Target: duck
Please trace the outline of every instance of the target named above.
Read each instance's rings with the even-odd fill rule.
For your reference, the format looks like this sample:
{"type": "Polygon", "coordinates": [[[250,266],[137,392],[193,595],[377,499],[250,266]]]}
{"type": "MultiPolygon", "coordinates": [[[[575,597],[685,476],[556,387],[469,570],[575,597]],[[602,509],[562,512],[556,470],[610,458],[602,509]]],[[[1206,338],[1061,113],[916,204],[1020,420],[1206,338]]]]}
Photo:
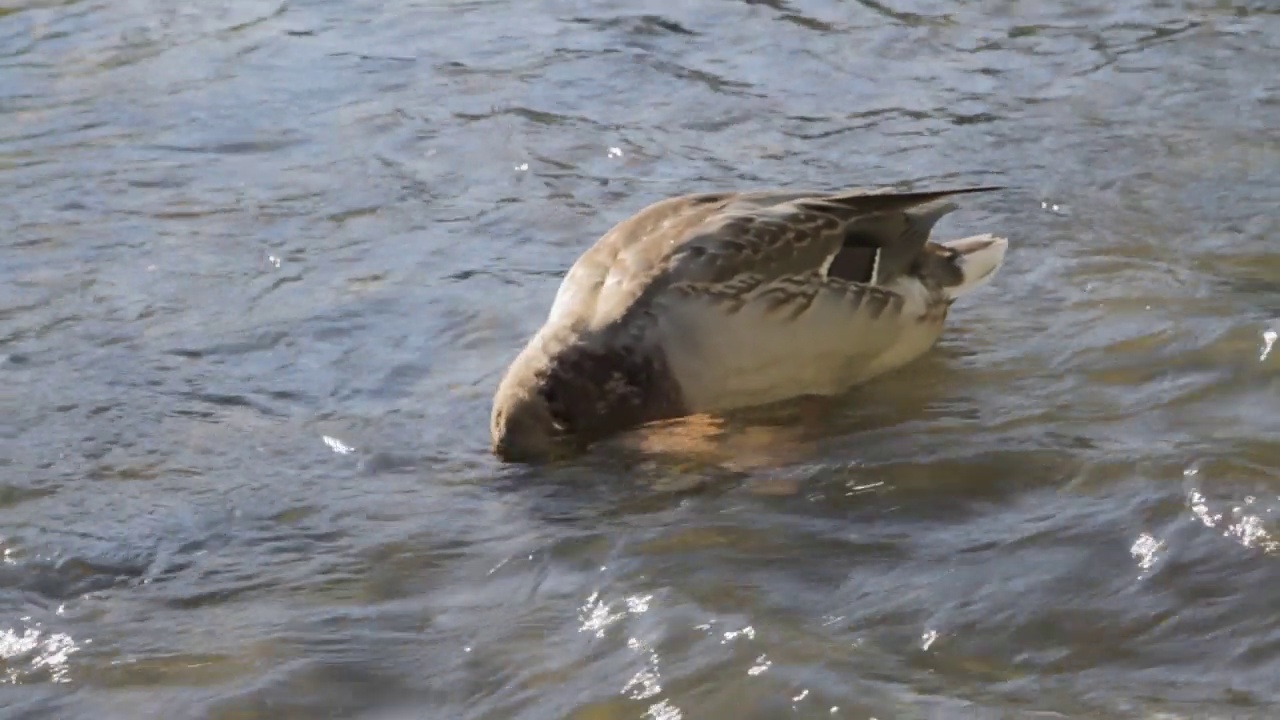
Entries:
{"type": "Polygon", "coordinates": [[[902,191],[887,187],[851,188],[832,192],[774,189],[692,193],[654,202],[610,228],[567,269],[544,321],[510,363],[495,390],[490,417],[490,450],[501,462],[542,463],[570,458],[615,435],[650,424],[695,415],[712,415],[802,397],[834,398],[922,357],[939,341],[953,302],[991,281],[1004,262],[1008,239],[987,233],[941,242],[930,240],[936,222],[957,207],[957,196],[1005,189],[988,185],[929,191],[902,191]]]}

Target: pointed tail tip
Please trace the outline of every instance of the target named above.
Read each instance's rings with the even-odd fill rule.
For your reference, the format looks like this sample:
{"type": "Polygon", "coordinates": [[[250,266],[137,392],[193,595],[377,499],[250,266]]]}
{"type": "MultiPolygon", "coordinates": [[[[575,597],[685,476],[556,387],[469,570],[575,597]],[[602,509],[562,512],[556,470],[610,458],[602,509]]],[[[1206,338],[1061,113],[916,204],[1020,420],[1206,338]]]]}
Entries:
{"type": "Polygon", "coordinates": [[[1000,191],[1009,189],[1009,186],[1005,185],[980,185],[976,186],[970,186],[965,188],[961,188],[961,191],[970,192],[1000,191]]]}
{"type": "Polygon", "coordinates": [[[959,206],[949,199],[955,196],[999,191],[1007,189],[1007,186],[989,185],[977,186],[957,187],[940,190],[927,190],[892,193],[899,201],[904,201],[911,206],[932,206],[936,204],[941,208],[946,208],[940,214],[946,214],[959,206]]]}
{"type": "Polygon", "coordinates": [[[978,186],[970,186],[958,187],[946,190],[932,191],[925,191],[920,194],[924,195],[933,194],[943,197],[954,195],[973,194],[987,192],[993,192],[1007,190],[1009,186],[997,185],[980,185],[978,186]]]}

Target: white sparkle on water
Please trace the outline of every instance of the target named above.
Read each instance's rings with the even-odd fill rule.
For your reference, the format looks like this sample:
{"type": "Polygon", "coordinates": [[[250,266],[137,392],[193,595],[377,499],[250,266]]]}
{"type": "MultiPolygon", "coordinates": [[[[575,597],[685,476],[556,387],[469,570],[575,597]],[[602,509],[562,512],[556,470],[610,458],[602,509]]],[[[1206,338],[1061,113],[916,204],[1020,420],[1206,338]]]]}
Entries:
{"type": "Polygon", "coordinates": [[[753,626],[747,626],[740,631],[727,631],[723,633],[723,638],[721,645],[733,640],[734,640],[740,636],[744,636],[748,639],[755,639],[755,632],[753,626]]]}
{"type": "Polygon", "coordinates": [[[1164,542],[1157,540],[1151,535],[1147,533],[1141,533],[1130,549],[1131,554],[1137,561],[1139,568],[1143,570],[1148,570],[1154,565],[1158,551],[1164,547],[1164,542]]]}
{"type": "Polygon", "coordinates": [[[1264,346],[1259,357],[1259,361],[1265,361],[1269,355],[1277,339],[1280,335],[1274,330],[1265,330],[1262,335],[1264,346]]]}
{"type": "MultiPolygon", "coordinates": [[[[64,633],[51,633],[41,630],[38,624],[33,627],[26,627],[20,635],[16,629],[0,629],[0,684],[21,684],[28,674],[42,670],[47,671],[50,682],[59,683],[69,682],[69,657],[80,649],[73,637],[64,633]]],[[[23,617],[21,621],[30,622],[30,617],[23,617]]]]}
{"type": "Polygon", "coordinates": [[[1229,517],[1224,512],[1214,512],[1210,507],[1208,498],[1197,489],[1192,489],[1188,496],[1188,504],[1192,513],[1206,527],[1219,530],[1224,537],[1232,538],[1246,548],[1256,548],[1268,553],[1280,553],[1280,543],[1265,526],[1260,515],[1248,511],[1257,509],[1255,496],[1246,497],[1243,504],[1231,508],[1229,517]]]}
{"type": "Polygon", "coordinates": [[[590,595],[584,605],[579,611],[579,616],[581,624],[579,630],[583,632],[592,632],[598,637],[604,638],[606,628],[618,620],[625,616],[625,612],[611,612],[609,604],[600,598],[598,592],[590,595]]]}
{"type": "Polygon", "coordinates": [[[355,448],[347,445],[342,441],[336,438],[329,436],[322,436],[323,441],[336,453],[341,454],[348,454],[354,452],[355,448]]]}
{"type": "Polygon", "coordinates": [[[634,595],[626,598],[626,603],[628,611],[634,614],[645,613],[649,608],[649,604],[653,595],[634,595]]]}
{"type": "Polygon", "coordinates": [[[666,700],[660,702],[649,707],[644,717],[650,720],[681,720],[683,717],[681,710],[666,700]]]}
{"type": "Polygon", "coordinates": [[[921,636],[922,644],[922,649],[927,651],[934,644],[938,637],[938,632],[935,630],[928,630],[921,636]]]}

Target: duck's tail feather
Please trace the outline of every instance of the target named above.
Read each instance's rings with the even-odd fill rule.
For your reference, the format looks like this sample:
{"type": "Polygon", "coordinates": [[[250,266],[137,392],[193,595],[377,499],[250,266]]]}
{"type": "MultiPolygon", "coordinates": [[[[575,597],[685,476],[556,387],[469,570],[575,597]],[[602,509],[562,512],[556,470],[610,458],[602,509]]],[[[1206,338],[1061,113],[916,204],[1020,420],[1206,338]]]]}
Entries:
{"type": "Polygon", "coordinates": [[[960,283],[943,288],[944,292],[952,300],[959,298],[984,285],[992,279],[1003,264],[1008,245],[1008,239],[989,234],[984,234],[945,242],[940,244],[959,253],[953,261],[960,271],[962,277],[960,283]]]}

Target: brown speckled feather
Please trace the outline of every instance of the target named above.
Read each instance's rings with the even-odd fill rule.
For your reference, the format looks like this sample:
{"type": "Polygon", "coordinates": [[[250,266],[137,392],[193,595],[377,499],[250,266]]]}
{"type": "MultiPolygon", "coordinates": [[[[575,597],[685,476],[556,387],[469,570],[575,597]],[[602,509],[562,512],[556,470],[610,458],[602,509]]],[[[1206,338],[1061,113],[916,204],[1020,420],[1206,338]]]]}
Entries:
{"type": "Polygon", "coordinates": [[[898,254],[909,257],[922,247],[934,222],[953,205],[943,204],[917,218],[908,211],[954,195],[995,189],[985,186],[943,191],[904,193],[880,189],[854,189],[835,193],[770,190],[734,193],[708,193],[682,196],[654,203],[612,228],[578,260],[564,280],[551,316],[583,329],[602,328],[675,284],[704,288],[710,294],[728,298],[779,278],[825,270],[831,262],[837,276],[872,284],[872,264],[883,249],[895,250],[909,230],[922,228],[898,254]]]}

